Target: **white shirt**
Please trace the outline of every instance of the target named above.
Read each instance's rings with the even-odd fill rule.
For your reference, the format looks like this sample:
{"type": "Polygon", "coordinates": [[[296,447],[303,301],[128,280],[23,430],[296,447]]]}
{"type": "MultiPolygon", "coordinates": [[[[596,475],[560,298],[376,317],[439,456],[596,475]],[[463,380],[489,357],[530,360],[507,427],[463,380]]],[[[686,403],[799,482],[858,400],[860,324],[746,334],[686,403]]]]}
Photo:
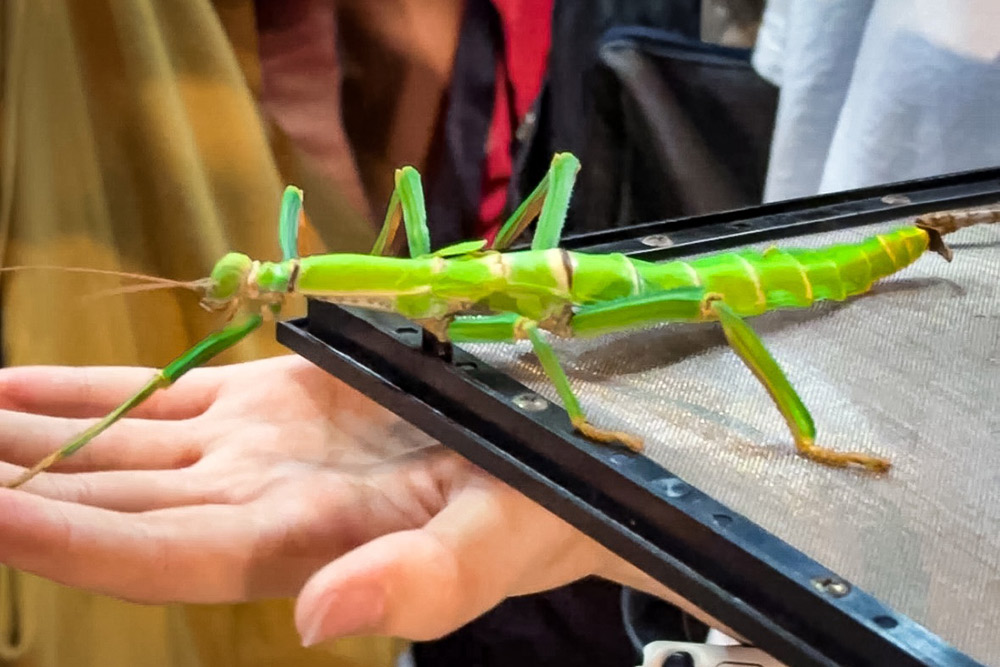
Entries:
{"type": "Polygon", "coordinates": [[[769,201],[1000,165],[1000,0],[769,0],[752,60],[758,72],[781,89],[764,200],[769,201]]]}

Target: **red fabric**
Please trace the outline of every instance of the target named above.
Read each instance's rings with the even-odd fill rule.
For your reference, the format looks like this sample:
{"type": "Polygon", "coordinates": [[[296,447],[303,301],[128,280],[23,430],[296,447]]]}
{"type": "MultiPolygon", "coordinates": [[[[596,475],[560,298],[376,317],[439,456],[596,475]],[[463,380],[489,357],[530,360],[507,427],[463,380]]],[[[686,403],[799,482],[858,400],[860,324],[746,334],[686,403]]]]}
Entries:
{"type": "Polygon", "coordinates": [[[483,237],[491,239],[502,222],[500,218],[505,207],[507,190],[512,172],[511,141],[517,126],[529,110],[540,92],[548,57],[551,39],[551,20],[554,0],[491,0],[499,13],[504,34],[504,57],[497,62],[493,117],[487,141],[483,178],[482,196],[479,209],[480,227],[479,231],[483,237]]]}

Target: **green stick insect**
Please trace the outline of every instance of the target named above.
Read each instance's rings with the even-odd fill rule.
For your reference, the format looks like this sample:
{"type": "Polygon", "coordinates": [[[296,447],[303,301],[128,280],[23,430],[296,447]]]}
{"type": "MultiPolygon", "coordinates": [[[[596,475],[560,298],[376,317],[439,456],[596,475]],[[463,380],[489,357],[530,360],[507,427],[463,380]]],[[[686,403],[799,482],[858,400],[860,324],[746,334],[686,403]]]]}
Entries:
{"type": "Polygon", "coordinates": [[[599,428],[587,419],[543,331],[562,337],[593,336],[668,322],[719,322],[730,345],[765,387],[787,423],[799,453],[815,461],[836,467],[857,466],[878,473],[890,469],[888,460],[859,452],[838,452],[816,445],[813,418],[778,364],[743,319],[776,309],[808,307],[819,300],[843,300],[867,291],[878,280],[903,269],[930,248],[951,260],[943,235],[974,224],[1000,222],[1000,209],[936,214],[917,218],[914,224],[858,242],[817,249],[776,249],[722,253],[687,261],[652,263],[617,254],[599,255],[570,252],[557,247],[580,162],[572,154],[556,154],[544,179],[504,224],[491,245],[484,241],[462,242],[431,253],[420,175],[411,166],[398,170],[384,223],[370,255],[338,254],[297,257],[297,233],[303,193],[290,185],[283,196],[280,219],[280,242],[284,257],[281,262],[261,262],[239,253],[228,253],[215,266],[209,279],[184,284],[203,291],[202,305],[229,313],[229,322],[170,363],[112,412],[6,486],[17,487],[64,458],[71,455],[157,391],[241,340],[268,318],[277,316],[287,295],[295,293],[330,302],[398,313],[423,326],[441,341],[472,342],[529,340],[565,407],[574,428],[591,439],[641,450],[643,441],[633,434],[599,428]],[[529,250],[502,253],[537,216],[538,224],[529,250]],[[403,222],[410,258],[385,257],[403,222]]]}

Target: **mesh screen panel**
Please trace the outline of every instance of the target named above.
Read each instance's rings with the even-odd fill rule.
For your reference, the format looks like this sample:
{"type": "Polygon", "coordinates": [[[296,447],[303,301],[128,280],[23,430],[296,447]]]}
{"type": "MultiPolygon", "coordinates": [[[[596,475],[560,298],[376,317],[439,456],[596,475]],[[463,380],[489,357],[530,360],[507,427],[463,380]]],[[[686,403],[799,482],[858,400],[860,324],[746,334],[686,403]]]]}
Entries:
{"type": "MultiPolygon", "coordinates": [[[[946,238],[956,253],[951,264],[931,252],[866,294],[844,303],[824,303],[807,310],[774,312],[749,320],[788,375],[814,416],[821,446],[881,454],[893,461],[894,469],[884,477],[824,467],[796,455],[787,427],[760,384],[727,345],[718,325],[669,325],[589,340],[552,341],[592,422],[605,427],[626,429],[644,436],[649,457],[981,661],[1000,665],[1000,418],[1000,225],[967,228],[946,238]]],[[[558,399],[527,344],[462,346],[556,403],[558,399]]],[[[858,240],[892,225],[879,225],[792,239],[780,245],[807,247],[858,240]]]]}

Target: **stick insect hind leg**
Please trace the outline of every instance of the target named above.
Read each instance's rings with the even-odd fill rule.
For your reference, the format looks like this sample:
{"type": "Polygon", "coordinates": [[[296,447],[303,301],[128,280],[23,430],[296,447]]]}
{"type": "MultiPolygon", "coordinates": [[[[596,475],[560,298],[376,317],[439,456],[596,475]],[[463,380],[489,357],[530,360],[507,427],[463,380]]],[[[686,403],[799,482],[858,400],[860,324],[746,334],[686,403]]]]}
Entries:
{"type": "Polygon", "coordinates": [[[815,445],[816,430],[810,413],[780,367],[755,333],[744,320],[719,298],[706,301],[706,306],[719,320],[729,344],[763,385],[784,418],[791,432],[798,450],[803,456],[834,467],[846,467],[852,464],[858,465],[874,472],[887,472],[891,466],[888,460],[858,452],[840,452],[815,445]]]}
{"type": "Polygon", "coordinates": [[[854,464],[875,472],[886,472],[891,464],[884,459],[859,452],[837,452],[815,444],[816,429],[811,415],[785,374],[758,337],[742,318],[717,295],[707,293],[701,288],[679,288],[671,290],[581,308],[572,319],[572,329],[576,336],[596,335],[625,328],[668,322],[687,322],[718,320],[731,347],[765,387],[789,427],[798,451],[804,456],[818,462],[837,467],[844,467],[854,464]]]}

